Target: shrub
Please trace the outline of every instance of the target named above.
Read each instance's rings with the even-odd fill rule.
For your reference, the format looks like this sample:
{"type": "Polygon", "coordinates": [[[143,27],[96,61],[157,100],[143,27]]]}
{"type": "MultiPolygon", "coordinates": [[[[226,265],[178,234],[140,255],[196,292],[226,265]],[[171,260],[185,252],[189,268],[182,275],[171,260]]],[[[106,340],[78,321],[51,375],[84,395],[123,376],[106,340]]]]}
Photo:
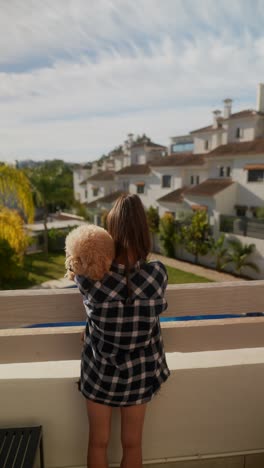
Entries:
{"type": "Polygon", "coordinates": [[[159,228],[161,245],[162,245],[165,255],[169,257],[175,257],[175,243],[176,239],[175,226],[174,218],[172,214],[168,213],[165,213],[160,220],[159,228]]]}

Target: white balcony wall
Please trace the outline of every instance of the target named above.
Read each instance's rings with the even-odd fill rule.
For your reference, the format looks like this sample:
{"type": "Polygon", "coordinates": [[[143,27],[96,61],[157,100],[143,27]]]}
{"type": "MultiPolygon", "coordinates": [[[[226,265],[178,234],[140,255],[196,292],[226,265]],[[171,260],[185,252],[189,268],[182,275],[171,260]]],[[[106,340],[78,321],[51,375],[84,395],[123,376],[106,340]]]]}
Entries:
{"type": "MultiPolygon", "coordinates": [[[[171,376],[158,395],[149,405],[144,429],[143,448],[144,461],[154,466],[171,461],[178,461],[177,468],[233,467],[240,468],[255,466],[251,462],[264,451],[263,433],[264,429],[263,387],[264,383],[264,320],[260,317],[242,319],[193,321],[163,324],[162,329],[171,376]]],[[[85,401],[76,388],[76,382],[79,376],[81,344],[80,339],[80,327],[67,328],[0,330],[0,401],[5,403],[1,406],[0,427],[39,424],[43,425],[46,468],[85,467],[87,439],[89,429],[86,416],[85,401]]],[[[169,308],[165,315],[198,315],[212,313],[238,313],[264,310],[263,281],[240,283],[168,286],[167,295],[169,308]]],[[[0,326],[5,327],[47,321],[80,320],[85,316],[80,295],[76,290],[30,291],[0,292],[0,305],[1,309],[0,326]]],[[[114,410],[109,455],[110,463],[119,466],[121,456],[120,437],[120,416],[118,410],[114,410]]]]}

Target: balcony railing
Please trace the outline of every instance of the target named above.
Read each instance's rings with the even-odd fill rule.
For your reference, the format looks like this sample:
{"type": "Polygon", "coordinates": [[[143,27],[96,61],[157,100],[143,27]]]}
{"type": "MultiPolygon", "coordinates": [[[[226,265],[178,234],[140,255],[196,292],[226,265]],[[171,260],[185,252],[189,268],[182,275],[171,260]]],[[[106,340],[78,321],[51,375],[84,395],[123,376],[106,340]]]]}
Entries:
{"type": "Polygon", "coordinates": [[[231,233],[239,235],[244,236],[250,237],[258,239],[264,239],[264,220],[259,219],[255,219],[244,217],[240,217],[228,215],[220,215],[220,231],[227,233],[231,233]]]}
{"type": "MultiPolygon", "coordinates": [[[[149,405],[144,434],[144,460],[150,464],[171,462],[171,466],[189,468],[255,467],[264,466],[264,414],[263,399],[264,377],[264,317],[240,317],[230,319],[196,320],[162,323],[162,330],[171,376],[158,395],[149,405]]],[[[86,320],[80,294],[74,290],[46,290],[6,291],[0,292],[0,426],[35,424],[42,424],[44,431],[44,447],[47,468],[84,467],[88,429],[83,398],[77,390],[76,382],[79,375],[81,345],[80,336],[81,327],[21,328],[30,324],[86,320]]],[[[164,316],[173,317],[264,312],[264,281],[234,283],[181,285],[168,286],[167,295],[169,307],[164,316]]],[[[119,412],[115,410],[113,416],[112,436],[109,452],[110,461],[117,466],[120,459],[120,445],[119,412]]]]}

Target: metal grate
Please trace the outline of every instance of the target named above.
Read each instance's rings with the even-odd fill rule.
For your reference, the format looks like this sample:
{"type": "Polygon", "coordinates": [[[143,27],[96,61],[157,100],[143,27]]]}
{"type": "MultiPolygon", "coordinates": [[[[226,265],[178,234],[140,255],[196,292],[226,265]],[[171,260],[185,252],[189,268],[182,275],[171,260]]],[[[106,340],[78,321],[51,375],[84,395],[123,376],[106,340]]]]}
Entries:
{"type": "Polygon", "coordinates": [[[37,427],[13,428],[8,428],[0,429],[0,468],[32,468],[36,460],[36,454],[39,447],[40,453],[40,467],[44,468],[43,444],[42,437],[42,426],[35,426],[37,427]]]}

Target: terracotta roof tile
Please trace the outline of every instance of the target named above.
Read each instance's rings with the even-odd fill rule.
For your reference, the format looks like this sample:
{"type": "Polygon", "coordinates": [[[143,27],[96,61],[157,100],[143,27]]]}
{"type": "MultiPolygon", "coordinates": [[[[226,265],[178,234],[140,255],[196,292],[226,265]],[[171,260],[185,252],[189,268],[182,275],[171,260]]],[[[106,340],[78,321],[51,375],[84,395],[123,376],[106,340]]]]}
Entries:
{"type": "Polygon", "coordinates": [[[241,118],[245,118],[254,116],[258,115],[262,115],[262,113],[260,113],[253,109],[247,109],[234,113],[233,112],[229,118],[230,119],[241,118]]]}
{"type": "Polygon", "coordinates": [[[204,164],[205,163],[203,155],[199,154],[187,153],[175,153],[168,156],[162,157],[154,161],[150,162],[150,165],[154,167],[188,166],[196,166],[196,165],[200,166],[204,164]]]}
{"type": "Polygon", "coordinates": [[[186,187],[182,187],[171,192],[156,200],[159,202],[167,202],[180,203],[182,202],[184,198],[183,195],[186,189],[186,187]]]}
{"type": "Polygon", "coordinates": [[[102,171],[95,174],[87,179],[88,182],[93,181],[110,181],[114,180],[114,175],[115,175],[114,171],[102,171]]]}
{"type": "Polygon", "coordinates": [[[192,187],[190,187],[184,192],[189,195],[208,196],[213,196],[218,193],[225,189],[234,183],[231,179],[223,178],[217,178],[215,179],[211,178],[213,179],[208,179],[203,182],[202,183],[192,187]]]}
{"type": "Polygon", "coordinates": [[[86,205],[88,208],[92,208],[96,207],[98,202],[109,203],[111,203],[117,200],[119,197],[121,195],[126,192],[119,191],[115,191],[105,196],[99,198],[90,203],[86,203],[86,205]]]}
{"type": "Polygon", "coordinates": [[[127,166],[115,173],[118,175],[124,175],[128,174],[133,175],[139,175],[146,174],[146,175],[150,173],[150,169],[149,165],[143,164],[137,164],[139,165],[135,165],[127,166]]]}
{"type": "Polygon", "coordinates": [[[244,154],[264,154],[264,138],[260,138],[252,141],[245,142],[241,142],[227,143],[229,144],[219,146],[209,153],[206,154],[205,157],[222,156],[226,156],[235,155],[233,156],[244,154]]]}
{"type": "Polygon", "coordinates": [[[210,132],[214,130],[219,130],[219,127],[218,129],[214,129],[212,125],[204,127],[191,131],[190,134],[206,132],[210,132]]]}
{"type": "MultiPolygon", "coordinates": [[[[248,109],[233,113],[232,113],[229,118],[225,118],[221,117],[219,121],[226,121],[231,119],[235,119],[253,117],[258,115],[262,116],[264,114],[253,109],[248,109]]],[[[222,130],[222,128],[220,127],[216,128],[218,129],[213,128],[213,125],[203,127],[196,130],[190,132],[190,134],[208,132],[210,132],[218,130],[222,130]]]]}

